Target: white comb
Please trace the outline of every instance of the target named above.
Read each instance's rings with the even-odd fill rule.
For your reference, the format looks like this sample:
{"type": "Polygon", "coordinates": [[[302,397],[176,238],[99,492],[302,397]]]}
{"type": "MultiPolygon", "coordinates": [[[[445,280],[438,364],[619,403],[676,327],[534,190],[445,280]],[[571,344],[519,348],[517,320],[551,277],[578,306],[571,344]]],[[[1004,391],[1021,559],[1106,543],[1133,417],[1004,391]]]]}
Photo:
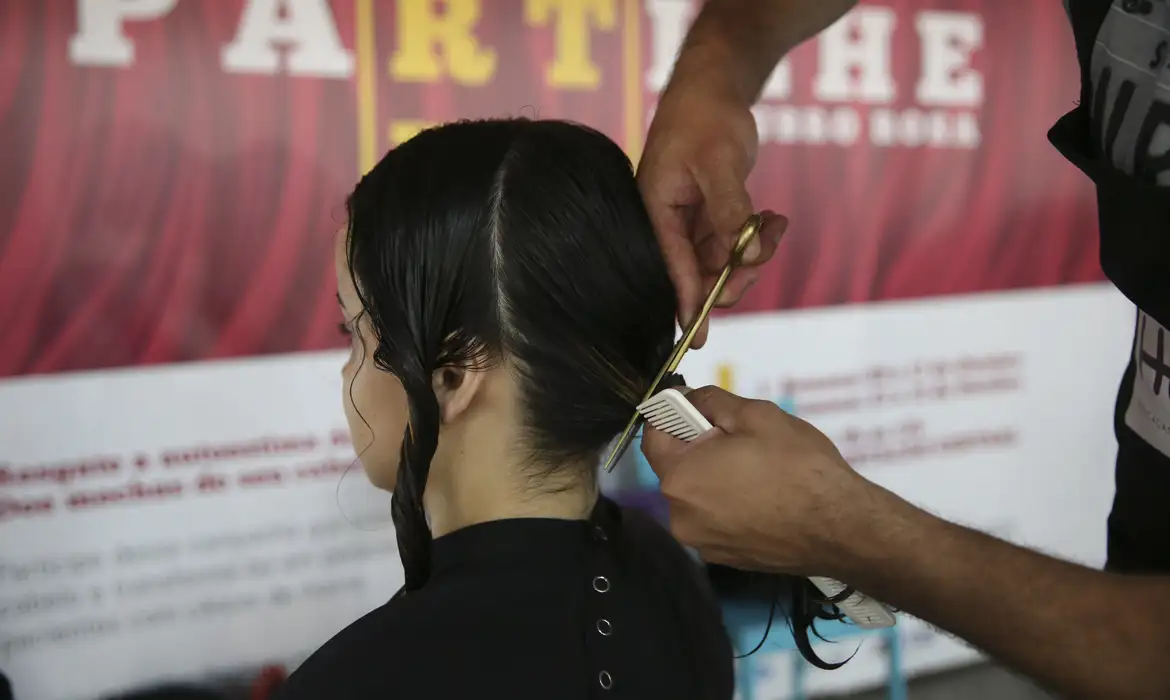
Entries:
{"type": "Polygon", "coordinates": [[[712,424],[691,404],[679,390],[671,388],[657,393],[648,400],[637,406],[637,411],[656,429],[684,441],[692,441],[702,434],[713,428],[712,424]]]}
{"type": "MultiPolygon", "coordinates": [[[[837,607],[857,626],[864,629],[876,629],[892,627],[896,625],[896,618],[892,611],[882,603],[856,590],[843,601],[836,603],[837,607]]],[[[811,582],[827,597],[831,598],[840,594],[846,589],[845,584],[827,577],[809,577],[811,582]]]]}
{"type": "MultiPolygon", "coordinates": [[[[714,427],[687,399],[681,391],[672,388],[663,390],[638,406],[637,410],[651,426],[680,440],[692,441],[714,427]]],[[[857,626],[864,629],[888,628],[896,625],[896,619],[889,607],[855,590],[851,595],[835,605],[857,626]]],[[[835,597],[848,587],[834,579],[823,577],[810,577],[810,581],[827,597],[835,597]]]]}

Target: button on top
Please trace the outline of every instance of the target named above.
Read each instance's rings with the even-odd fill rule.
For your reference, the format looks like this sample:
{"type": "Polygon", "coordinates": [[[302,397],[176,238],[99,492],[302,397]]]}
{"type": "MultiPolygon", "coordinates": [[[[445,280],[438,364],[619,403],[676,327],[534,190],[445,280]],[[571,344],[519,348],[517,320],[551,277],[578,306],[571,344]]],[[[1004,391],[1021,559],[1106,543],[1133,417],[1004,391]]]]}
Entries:
{"type": "Polygon", "coordinates": [[[593,587],[596,592],[601,593],[609,592],[610,587],[610,582],[605,576],[596,576],[593,580],[593,587]]]}
{"type": "Polygon", "coordinates": [[[594,533],[594,539],[604,541],[608,539],[607,534],[601,526],[595,526],[594,533]]]}

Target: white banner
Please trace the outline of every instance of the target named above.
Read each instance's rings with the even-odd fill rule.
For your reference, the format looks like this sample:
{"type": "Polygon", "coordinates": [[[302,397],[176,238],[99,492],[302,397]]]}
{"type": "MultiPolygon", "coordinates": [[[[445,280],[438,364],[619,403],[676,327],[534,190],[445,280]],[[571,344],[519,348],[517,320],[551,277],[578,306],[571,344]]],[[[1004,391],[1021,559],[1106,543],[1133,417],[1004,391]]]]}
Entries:
{"type": "MultiPolygon", "coordinates": [[[[401,583],[386,495],[371,488],[353,459],[340,408],[339,353],[327,352],[248,360],[11,379],[0,383],[0,667],[12,678],[18,700],[80,700],[166,678],[197,678],[274,662],[296,663],[345,625],[386,600],[401,583]]],[[[715,321],[707,348],[689,355],[683,369],[692,386],[720,382],[743,394],[791,401],[796,412],[828,432],[868,477],[947,517],[1068,558],[1099,566],[1102,560],[1113,467],[1112,407],[1133,331],[1133,310],[1119,294],[1104,285],[745,316],[715,321]]],[[[899,627],[906,669],[911,672],[969,661],[974,653],[906,618],[899,627]]],[[[838,692],[880,682],[886,671],[880,645],[867,640],[857,658],[838,671],[808,673],[809,690],[838,692]]],[[[765,649],[757,659],[757,689],[763,697],[786,697],[792,686],[788,656],[765,649]]],[[[771,633],[776,640],[789,636],[781,623],[771,633]]],[[[857,644],[846,641],[835,646],[850,654],[857,644]]]]}

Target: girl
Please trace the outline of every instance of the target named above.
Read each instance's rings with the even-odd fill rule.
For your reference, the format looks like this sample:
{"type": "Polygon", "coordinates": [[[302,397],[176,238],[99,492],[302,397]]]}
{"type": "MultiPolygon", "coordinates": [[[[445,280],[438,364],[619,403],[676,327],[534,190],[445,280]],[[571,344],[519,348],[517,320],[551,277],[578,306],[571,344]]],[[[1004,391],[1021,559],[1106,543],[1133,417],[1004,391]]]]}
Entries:
{"type": "Polygon", "coordinates": [[[623,427],[672,349],[677,301],[627,157],[609,138],[587,127],[564,122],[509,119],[454,123],[426,131],[388,153],[358,185],[348,202],[349,226],[335,241],[338,296],[352,350],[343,370],[344,405],[361,463],[375,485],[393,492],[393,513],[406,584],[390,601],[338,634],[294,674],[279,696],[282,700],[368,698],[731,698],[734,690],[732,650],[705,573],[661,526],[598,495],[598,457],[623,427]]]}

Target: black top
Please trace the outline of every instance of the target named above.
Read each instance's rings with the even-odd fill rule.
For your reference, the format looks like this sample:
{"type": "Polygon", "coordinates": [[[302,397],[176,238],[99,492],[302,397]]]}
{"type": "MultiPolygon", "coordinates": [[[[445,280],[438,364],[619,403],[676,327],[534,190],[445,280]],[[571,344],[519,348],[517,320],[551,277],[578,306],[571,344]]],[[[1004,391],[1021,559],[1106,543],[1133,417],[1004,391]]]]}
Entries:
{"type": "MultiPolygon", "coordinates": [[[[1089,176],[1097,186],[1101,266],[1109,278],[1138,308],[1134,349],[1119,391],[1115,412],[1115,430],[1119,446],[1116,468],[1116,495],[1109,521],[1108,568],[1121,572],[1170,573],[1170,515],[1165,504],[1170,496],[1170,457],[1165,449],[1170,441],[1170,387],[1170,301],[1170,190],[1156,183],[1166,166],[1165,157],[1154,157],[1153,135],[1170,125],[1170,105],[1154,96],[1143,114],[1126,114],[1134,101],[1136,84],[1118,77],[1107,60],[1095,67],[1093,59],[1104,23],[1113,19],[1109,39],[1128,46],[1125,32],[1157,31],[1149,16],[1157,7],[1146,0],[1070,0],[1068,7],[1083,73],[1080,105],[1064,117],[1049,131],[1049,138],[1062,154],[1089,176]],[[1118,143],[1117,136],[1125,119],[1142,119],[1134,147],[1135,171],[1132,175],[1116,167],[1109,156],[1118,143]],[[1109,19],[1111,8],[1121,13],[1109,19]]],[[[1151,55],[1155,65],[1170,46],[1157,45],[1151,55]]]]}
{"type": "Polygon", "coordinates": [[[488,522],[463,529],[434,540],[431,577],[422,589],[395,598],[343,630],[302,665],[276,695],[276,700],[403,698],[610,698],[732,698],[734,686],[732,652],[719,612],[699,567],[668,533],[642,513],[621,509],[603,498],[590,520],[520,519],[488,522]]]}

